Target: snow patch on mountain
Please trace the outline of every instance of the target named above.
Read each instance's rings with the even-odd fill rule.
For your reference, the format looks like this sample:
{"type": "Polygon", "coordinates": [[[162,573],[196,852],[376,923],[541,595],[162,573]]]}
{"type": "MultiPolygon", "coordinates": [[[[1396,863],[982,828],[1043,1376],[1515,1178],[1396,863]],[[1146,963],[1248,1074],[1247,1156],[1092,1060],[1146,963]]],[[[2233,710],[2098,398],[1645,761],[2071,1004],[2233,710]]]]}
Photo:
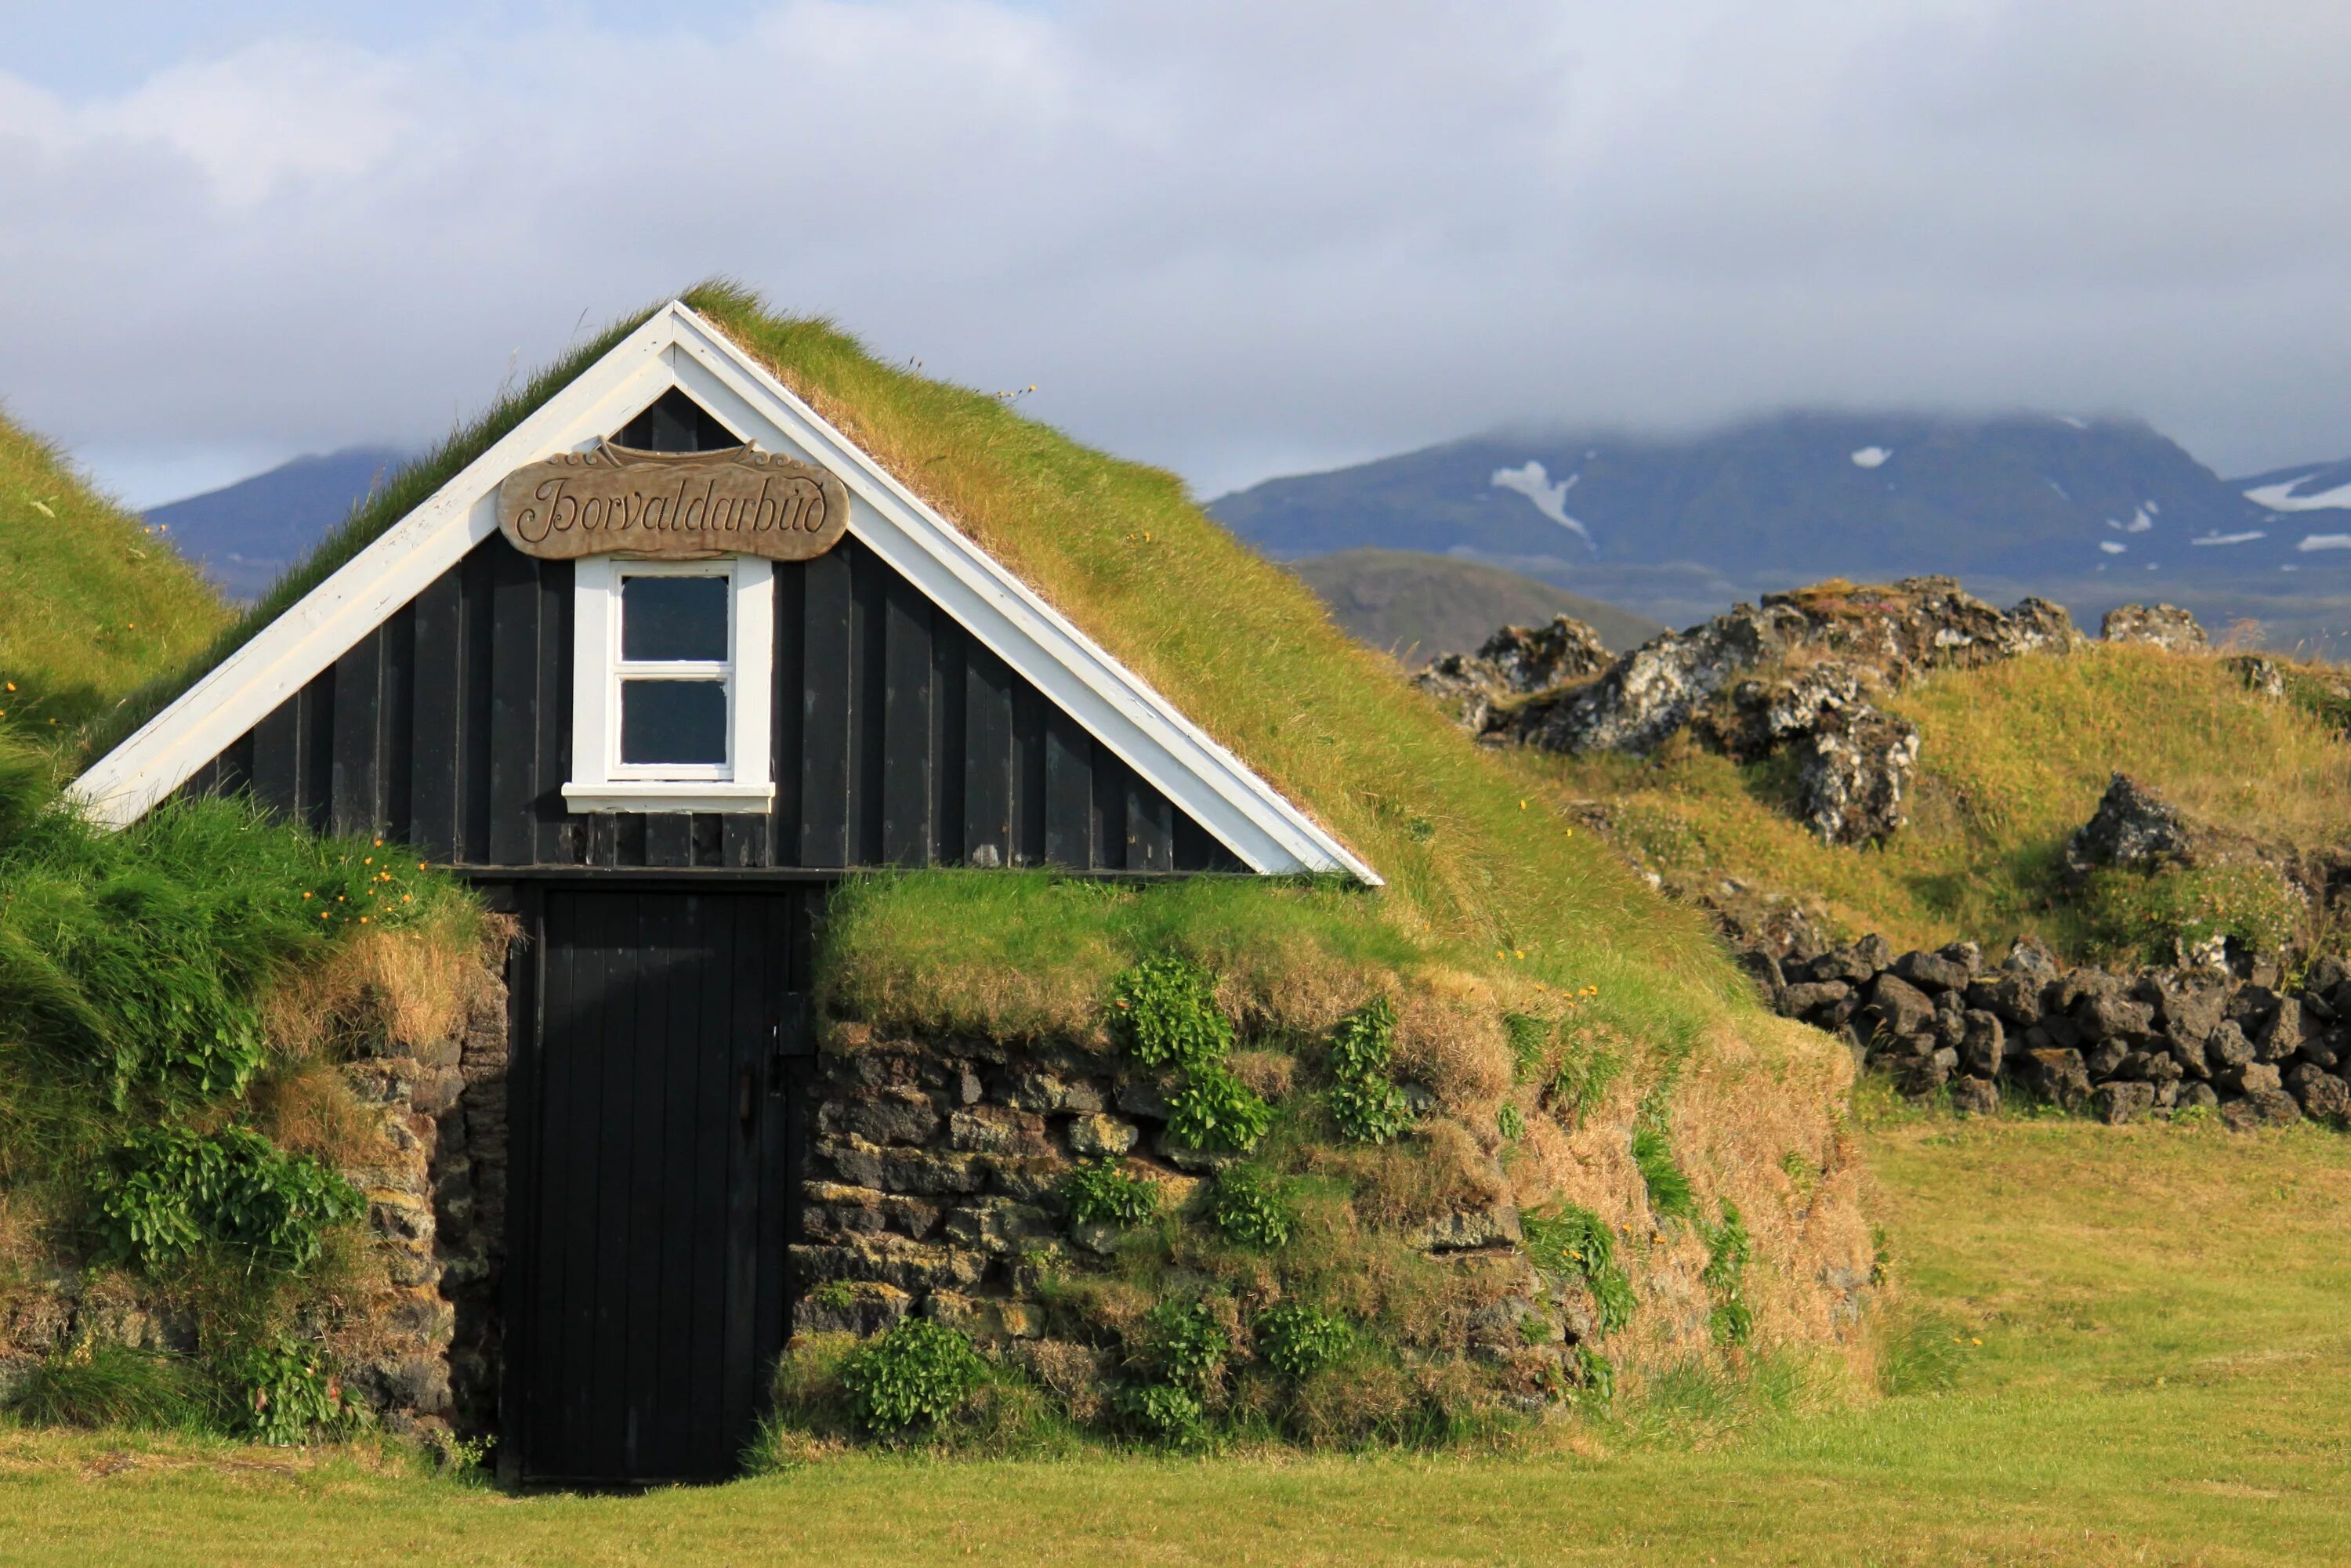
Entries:
{"type": "Polygon", "coordinates": [[[2313,476],[2304,475],[2300,477],[2255,487],[2242,492],[2248,500],[2274,512],[2294,512],[2351,508],[2351,483],[2307,496],[2294,495],[2295,488],[2313,476]]]}
{"type": "Polygon", "coordinates": [[[1557,482],[1551,481],[1544,463],[1530,458],[1520,467],[1497,469],[1491,476],[1490,484],[1525,496],[1544,517],[1574,533],[1597,555],[1597,545],[1584,525],[1564,510],[1564,497],[1581,476],[1574,473],[1557,482]]]}

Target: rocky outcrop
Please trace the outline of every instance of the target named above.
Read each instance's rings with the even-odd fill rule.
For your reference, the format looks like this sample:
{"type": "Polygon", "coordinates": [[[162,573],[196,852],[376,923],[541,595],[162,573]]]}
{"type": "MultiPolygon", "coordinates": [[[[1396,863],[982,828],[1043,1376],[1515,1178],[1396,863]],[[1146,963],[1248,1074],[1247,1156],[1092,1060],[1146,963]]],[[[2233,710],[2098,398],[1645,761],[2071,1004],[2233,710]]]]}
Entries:
{"type": "MultiPolygon", "coordinates": [[[[1569,753],[1605,748],[1646,752],[1697,717],[1701,707],[1733,687],[1739,677],[1770,664],[1795,660],[1811,667],[1825,658],[1833,666],[1817,675],[1794,674],[1782,705],[1795,712],[1853,706],[1865,685],[1891,690],[1936,669],[1975,667],[2037,650],[2070,647],[2073,629],[2062,608],[2029,599],[2006,614],[1967,594],[1949,578],[1923,576],[1876,588],[1834,582],[1764,598],[1760,607],[1744,605],[1689,631],[1660,636],[1621,658],[1594,682],[1552,704],[1529,705],[1515,738],[1569,753]]],[[[1771,706],[1771,695],[1758,693],[1745,706],[1771,706]]]]}
{"type": "Polygon", "coordinates": [[[2005,613],[1965,593],[1953,579],[1925,576],[1872,588],[1834,581],[1746,605],[1681,632],[1665,634],[1611,662],[1589,635],[1564,656],[1508,627],[1475,656],[1446,655],[1419,679],[1454,705],[1465,727],[1488,744],[1515,743],[1576,754],[1606,749],[1646,754],[1682,730],[1744,762],[1793,747],[1798,764],[1798,814],[1829,842],[1861,844],[1898,829],[1920,744],[1915,727],[1875,706],[1876,699],[1931,671],[1973,666],[2073,644],[2076,634],[2062,608],[2030,598],[2005,613]]]}
{"type": "Polygon", "coordinates": [[[2111,868],[2151,875],[2177,869],[2235,868],[2275,887],[2280,909],[2296,912],[2282,935],[2284,950],[2291,954],[2341,918],[2351,903],[2351,851],[2334,847],[2300,848],[2199,821],[2140,780],[2116,772],[2090,820],[2068,839],[2064,857],[2069,880],[2077,887],[2095,872],[2111,868]]]}
{"type": "Polygon", "coordinates": [[[2168,864],[2189,863],[2199,838],[2184,815],[2155,791],[2124,773],[2116,772],[2090,821],[2072,835],[2064,853],[2068,869],[2078,876],[2100,866],[2148,871],[2168,864]]]}
{"type": "Polygon", "coordinates": [[[1562,613],[1545,626],[1531,628],[1505,625],[1491,635],[1475,654],[1443,653],[1413,677],[1416,684],[1453,709],[1463,727],[1481,735],[1494,720],[1499,707],[1524,695],[1589,679],[1613,661],[1593,627],[1562,613]]]}
{"type": "Polygon", "coordinates": [[[2120,975],[2091,967],[2061,968],[2040,943],[2022,937],[1998,967],[1987,967],[1973,943],[1896,955],[1874,936],[1803,960],[1750,956],[1778,1012],[1842,1036],[1859,1059],[1888,1072],[1906,1093],[1926,1097],[1947,1090],[1956,1109],[1982,1112],[1997,1108],[2003,1083],[2046,1102],[2119,1124],[2203,1106],[2240,1127],[2312,1119],[2340,1125],[2351,1112],[2351,964],[2332,956],[2313,962],[2296,989],[2281,989],[2273,968],[2244,978],[2224,970],[2149,967],[2120,975]]]}
{"type": "Polygon", "coordinates": [[[1866,705],[1826,709],[1796,737],[1794,751],[1798,764],[1798,810],[1802,819],[1827,843],[1856,844],[1883,840],[1905,822],[1904,801],[1919,757],[1920,737],[1915,725],[1866,705]]]}
{"type": "Polygon", "coordinates": [[[2101,622],[2101,636],[2105,643],[2144,644],[2179,653],[2204,652],[2210,646],[2206,632],[2189,611],[2166,603],[2148,605],[2132,603],[2107,612],[2101,622]]]}

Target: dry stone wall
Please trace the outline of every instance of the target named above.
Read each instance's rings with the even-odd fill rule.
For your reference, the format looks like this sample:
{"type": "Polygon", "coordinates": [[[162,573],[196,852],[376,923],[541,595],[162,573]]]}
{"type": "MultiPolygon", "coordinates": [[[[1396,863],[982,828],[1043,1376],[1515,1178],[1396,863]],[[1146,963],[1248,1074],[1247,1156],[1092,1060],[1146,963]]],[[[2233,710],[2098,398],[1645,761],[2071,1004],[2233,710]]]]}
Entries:
{"type": "Polygon", "coordinates": [[[2287,1124],[2308,1118],[2340,1126],[2351,1114],[2351,966],[2332,956],[2314,960],[2295,987],[2283,987],[2273,964],[2240,976],[2223,968],[2145,968],[2127,974],[2059,966],[2044,946],[2022,939],[1999,966],[1987,966],[1974,943],[1896,955],[1881,938],[1872,937],[1804,959],[1748,955],[1779,1012],[1843,1036],[1859,1059],[1890,1071],[1905,1092],[1923,1097],[1947,1091],[1956,1109],[1982,1114],[1997,1110],[2003,1083],[2057,1104],[2120,1124],[2202,1107],[2235,1125],[2287,1124]]]}
{"type": "MultiPolygon", "coordinates": [[[[1237,1156],[1202,1153],[1171,1142],[1165,1130],[1176,1077],[1064,1043],[896,1033],[852,1023],[833,1025],[811,1091],[815,1112],[796,1267],[801,1295],[794,1309],[793,1334],[875,1333],[913,1313],[966,1331],[1084,1407],[1105,1376],[1100,1350],[1064,1337],[1049,1304],[1050,1278],[1112,1254],[1120,1230],[1071,1222],[1061,1184],[1082,1161],[1111,1160],[1157,1186],[1164,1210],[1198,1218],[1216,1172],[1237,1156]]],[[[1468,1356],[1525,1401],[1545,1403],[1569,1384],[1573,1348],[1595,1331],[1585,1288],[1545,1280],[1521,1252],[1520,1214],[1507,1200],[1463,1204],[1414,1224],[1395,1238],[1459,1280],[1460,1321],[1441,1354],[1468,1356]]]]}

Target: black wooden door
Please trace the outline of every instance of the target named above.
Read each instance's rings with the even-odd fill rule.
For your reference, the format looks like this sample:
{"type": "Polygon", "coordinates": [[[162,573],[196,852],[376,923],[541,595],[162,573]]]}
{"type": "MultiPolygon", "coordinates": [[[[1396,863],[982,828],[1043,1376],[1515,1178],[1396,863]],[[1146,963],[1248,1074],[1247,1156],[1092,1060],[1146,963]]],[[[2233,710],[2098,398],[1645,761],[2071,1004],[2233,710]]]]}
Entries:
{"type": "Polygon", "coordinates": [[[507,1438],[517,1446],[512,1473],[527,1482],[598,1484],[711,1479],[731,1473],[754,1427],[761,1382],[787,1335],[786,1247],[795,1145],[790,1064],[800,1046],[801,890],[747,893],[549,889],[544,895],[537,1038],[519,1075],[517,1160],[528,1165],[511,1263],[507,1438]]]}

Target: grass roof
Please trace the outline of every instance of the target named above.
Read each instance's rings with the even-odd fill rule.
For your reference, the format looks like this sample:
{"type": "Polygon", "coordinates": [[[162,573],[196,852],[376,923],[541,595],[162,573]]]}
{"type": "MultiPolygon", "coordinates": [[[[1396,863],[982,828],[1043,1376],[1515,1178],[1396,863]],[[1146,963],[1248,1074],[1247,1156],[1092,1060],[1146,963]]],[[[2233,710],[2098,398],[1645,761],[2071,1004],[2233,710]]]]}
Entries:
{"type": "MultiPolygon", "coordinates": [[[[1609,971],[1684,996],[1680,1026],[1692,1028],[1734,989],[1719,948],[1698,918],[1664,904],[1589,835],[1576,833],[1547,803],[1544,780],[1519,758],[1473,749],[1384,658],[1346,638],[1301,581],[1248,549],[1207,517],[1172,473],[1101,455],[986,394],[885,365],[829,320],[778,315],[745,288],[718,281],[688,291],[689,303],[966,533],[1365,858],[1389,882],[1391,915],[1429,941],[1583,980],[1609,971]]],[[[243,616],[114,715],[104,739],[119,740],[384,531],[647,318],[648,309],[613,322],[396,475],[243,616]]]]}
{"type": "Polygon", "coordinates": [[[0,415],[0,729],[16,732],[55,752],[72,753],[90,724],[133,688],[180,664],[212,640],[228,614],[219,597],[175,551],[168,538],[95,490],[57,449],[0,415]]]}

